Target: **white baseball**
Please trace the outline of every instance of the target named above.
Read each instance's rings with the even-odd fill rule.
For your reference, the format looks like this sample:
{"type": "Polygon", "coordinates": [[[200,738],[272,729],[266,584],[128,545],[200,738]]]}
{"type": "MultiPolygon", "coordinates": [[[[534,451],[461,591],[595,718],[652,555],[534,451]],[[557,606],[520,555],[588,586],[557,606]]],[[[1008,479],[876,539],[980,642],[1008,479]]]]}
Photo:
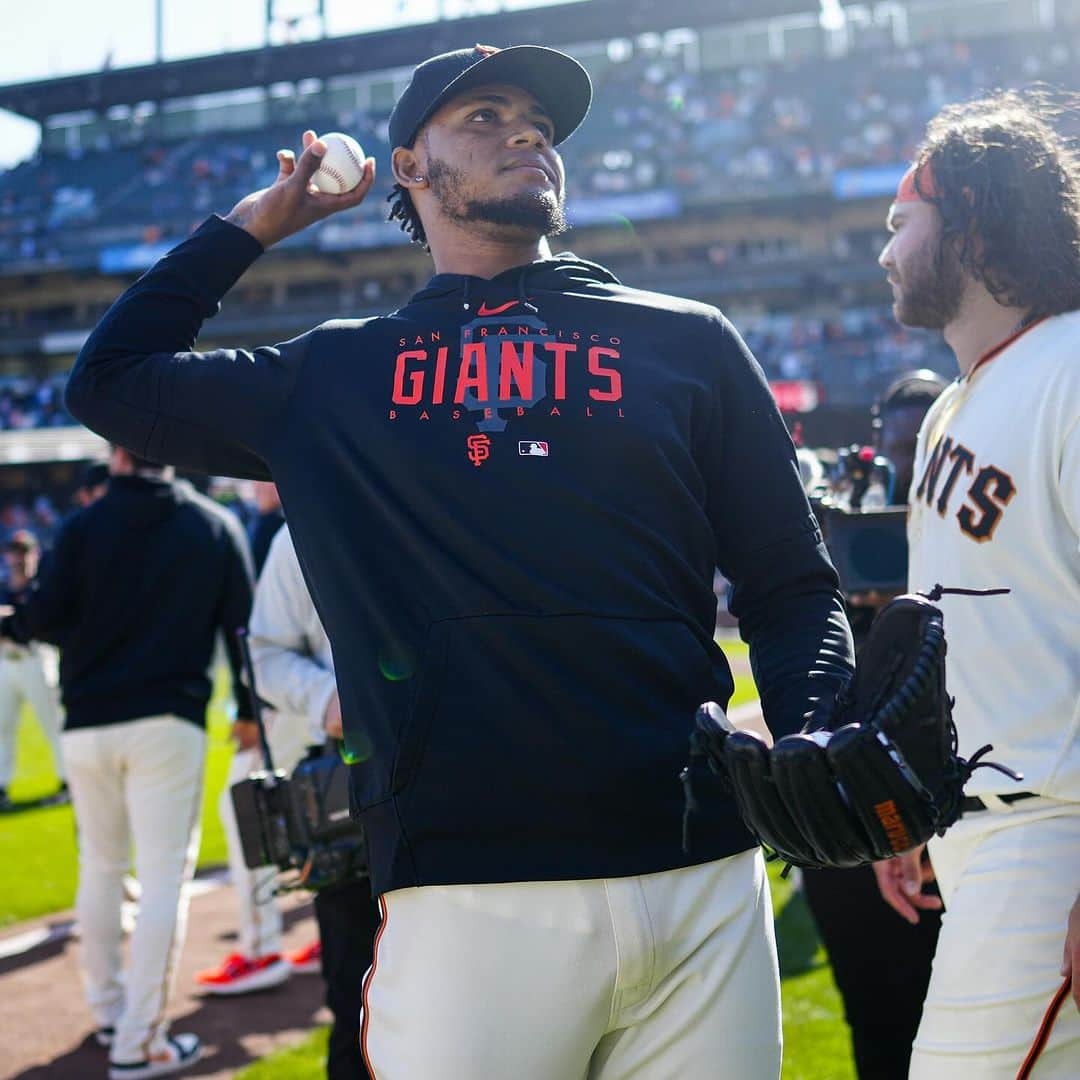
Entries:
{"type": "Polygon", "coordinates": [[[319,137],[327,148],[319,169],[312,178],[313,185],[322,193],[340,194],[353,190],[363,178],[365,157],[363,149],[357,141],[349,135],[337,132],[333,132],[319,137]]]}

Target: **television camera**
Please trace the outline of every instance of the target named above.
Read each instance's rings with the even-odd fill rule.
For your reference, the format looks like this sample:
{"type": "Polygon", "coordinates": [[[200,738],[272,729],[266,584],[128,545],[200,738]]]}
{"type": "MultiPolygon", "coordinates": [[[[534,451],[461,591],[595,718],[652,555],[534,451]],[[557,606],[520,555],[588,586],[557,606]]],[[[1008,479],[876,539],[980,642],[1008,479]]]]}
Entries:
{"type": "Polygon", "coordinates": [[[300,761],[290,777],[274,766],[255,682],[254,670],[246,629],[236,630],[249,683],[264,766],[230,788],[245,864],[250,869],[273,865],[294,875],[279,882],[279,892],[303,888],[316,891],[367,875],[366,849],[363,828],[350,815],[348,767],[337,754],[320,748],[300,761]]]}

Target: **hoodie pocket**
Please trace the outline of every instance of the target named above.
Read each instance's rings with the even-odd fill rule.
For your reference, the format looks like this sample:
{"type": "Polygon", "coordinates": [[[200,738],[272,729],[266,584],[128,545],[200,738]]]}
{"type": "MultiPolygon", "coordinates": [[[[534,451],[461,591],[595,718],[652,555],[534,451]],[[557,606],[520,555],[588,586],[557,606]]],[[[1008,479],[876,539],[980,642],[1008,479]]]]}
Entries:
{"type": "Polygon", "coordinates": [[[391,795],[396,795],[409,786],[422,759],[433,719],[437,711],[445,678],[451,623],[434,623],[429,630],[422,671],[416,687],[407,722],[401,730],[391,778],[391,795]]]}
{"type": "Polygon", "coordinates": [[[676,774],[685,760],[695,707],[705,699],[728,700],[732,681],[721,653],[714,657],[685,624],[675,620],[636,620],[577,616],[500,616],[448,621],[432,628],[431,657],[417,691],[413,713],[399,749],[393,782],[407,831],[431,837],[459,835],[463,827],[477,836],[514,830],[526,844],[530,835],[595,828],[598,818],[629,832],[655,814],[658,797],[675,806],[681,798],[676,774]]]}

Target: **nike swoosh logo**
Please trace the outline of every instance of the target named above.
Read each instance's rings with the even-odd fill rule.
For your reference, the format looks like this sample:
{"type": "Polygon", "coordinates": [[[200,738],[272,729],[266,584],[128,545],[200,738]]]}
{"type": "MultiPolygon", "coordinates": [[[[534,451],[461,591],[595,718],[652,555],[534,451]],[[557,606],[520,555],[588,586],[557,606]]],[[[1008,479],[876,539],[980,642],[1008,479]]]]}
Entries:
{"type": "Polygon", "coordinates": [[[489,309],[486,305],[486,302],[481,303],[477,313],[479,317],[499,315],[514,306],[520,301],[514,300],[489,309]]]}

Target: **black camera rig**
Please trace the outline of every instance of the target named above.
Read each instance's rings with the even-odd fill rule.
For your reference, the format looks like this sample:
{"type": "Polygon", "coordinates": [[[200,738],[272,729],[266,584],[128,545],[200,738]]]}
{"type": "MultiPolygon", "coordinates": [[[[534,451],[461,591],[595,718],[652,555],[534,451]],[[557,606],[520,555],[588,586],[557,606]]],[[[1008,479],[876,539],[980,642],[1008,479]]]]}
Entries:
{"type": "Polygon", "coordinates": [[[254,669],[246,632],[242,627],[237,634],[250,687],[253,710],[265,767],[232,786],[231,792],[245,864],[250,869],[273,865],[294,875],[278,884],[278,892],[302,888],[318,890],[366,876],[367,864],[363,827],[350,816],[348,766],[332,750],[312,752],[297,765],[291,776],[274,767],[255,683],[254,669]]]}

